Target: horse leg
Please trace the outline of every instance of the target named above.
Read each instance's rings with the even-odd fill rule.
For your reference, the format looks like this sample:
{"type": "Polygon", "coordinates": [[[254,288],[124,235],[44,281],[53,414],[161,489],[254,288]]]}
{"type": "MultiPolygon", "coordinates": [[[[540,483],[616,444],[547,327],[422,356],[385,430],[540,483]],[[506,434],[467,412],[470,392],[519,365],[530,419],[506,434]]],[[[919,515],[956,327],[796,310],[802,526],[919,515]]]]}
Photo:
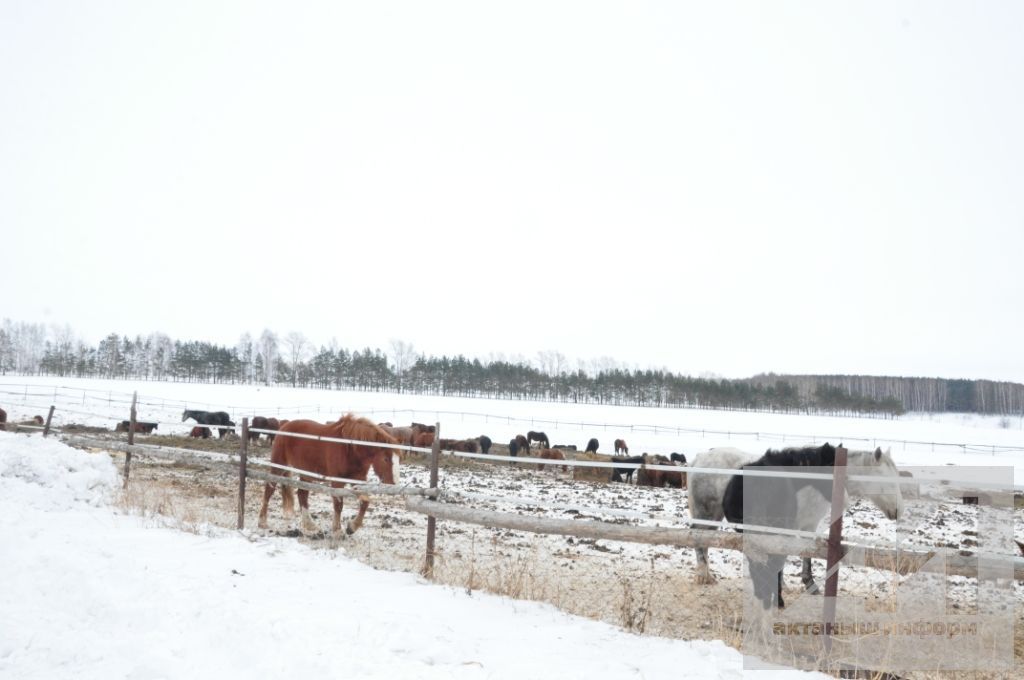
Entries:
{"type": "Polygon", "coordinates": [[[803,560],[801,579],[807,592],[819,592],[816,584],[813,578],[812,571],[812,564],[810,558],[805,557],[803,560]]]}
{"type": "Polygon", "coordinates": [[[340,520],[343,508],[343,497],[337,496],[332,497],[333,507],[333,511],[332,534],[336,537],[340,536],[341,532],[341,520],[340,520]]]}
{"type": "Polygon", "coordinates": [[[710,585],[716,582],[715,577],[711,574],[707,560],[707,548],[695,547],[696,559],[696,575],[695,580],[698,585],[710,585]]]}
{"type": "Polygon", "coordinates": [[[359,496],[360,506],[356,517],[347,524],[346,533],[350,535],[360,528],[362,524],[364,516],[368,508],[370,502],[368,496],[359,496]]]}
{"type": "Polygon", "coordinates": [[[309,510],[308,501],[309,491],[304,489],[297,490],[301,516],[301,522],[303,531],[308,534],[312,534],[317,533],[318,527],[312,519],[309,510]]]}
{"type": "Polygon", "coordinates": [[[783,575],[781,567],[777,574],[777,599],[778,609],[784,609],[785,605],[782,592],[783,590],[783,575]]]}
{"type": "Polygon", "coordinates": [[[267,521],[269,501],[275,491],[276,485],[271,483],[265,483],[263,499],[258,521],[258,528],[263,529],[267,529],[267,521]]]}

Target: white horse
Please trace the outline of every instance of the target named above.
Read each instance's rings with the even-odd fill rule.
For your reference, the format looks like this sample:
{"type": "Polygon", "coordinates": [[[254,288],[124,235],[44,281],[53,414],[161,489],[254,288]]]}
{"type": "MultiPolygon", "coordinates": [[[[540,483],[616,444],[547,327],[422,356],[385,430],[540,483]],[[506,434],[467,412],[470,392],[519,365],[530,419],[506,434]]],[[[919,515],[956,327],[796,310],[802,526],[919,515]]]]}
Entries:
{"type": "MultiPolygon", "coordinates": [[[[732,447],[719,447],[697,455],[688,470],[688,500],[691,518],[719,522],[724,519],[723,496],[732,477],[724,474],[699,474],[697,468],[738,469],[755,461],[760,457],[732,447]]],[[[899,485],[874,483],[867,481],[847,480],[845,499],[848,508],[852,496],[869,498],[889,519],[896,519],[903,514],[903,500],[899,485]]],[[[879,448],[875,450],[849,450],[847,461],[850,476],[876,476],[898,478],[899,474],[888,449],[884,452],[879,448]]],[[[805,531],[816,531],[820,523],[829,517],[832,502],[810,485],[797,491],[798,511],[796,528],[805,531]]],[[[715,582],[707,563],[707,548],[695,548],[697,560],[696,582],[700,584],[709,584],[715,582]]],[[[807,590],[817,590],[812,575],[810,558],[803,558],[802,580],[807,590]]]]}

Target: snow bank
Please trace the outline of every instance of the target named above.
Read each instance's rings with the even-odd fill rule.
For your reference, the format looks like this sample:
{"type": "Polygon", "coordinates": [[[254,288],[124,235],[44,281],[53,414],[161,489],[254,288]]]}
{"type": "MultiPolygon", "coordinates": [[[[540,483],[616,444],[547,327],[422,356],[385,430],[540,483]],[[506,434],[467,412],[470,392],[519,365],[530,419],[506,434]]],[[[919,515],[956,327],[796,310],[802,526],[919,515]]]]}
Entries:
{"type": "Polygon", "coordinates": [[[54,439],[45,439],[38,435],[29,435],[0,432],[0,495],[6,500],[22,504],[29,504],[40,509],[67,509],[78,503],[93,505],[105,504],[119,484],[118,473],[107,455],[95,455],[71,448],[54,439]]]}
{"type": "MultiPolygon", "coordinates": [[[[607,624],[568,615],[550,606],[431,585],[410,574],[378,571],[335,552],[316,552],[289,540],[212,529],[201,535],[154,527],[139,518],[118,515],[105,506],[119,479],[107,455],[80,453],[52,440],[0,433],[0,533],[3,549],[0,566],[0,677],[158,680],[168,678],[304,677],[385,678],[549,678],[598,680],[602,678],[741,678],[742,657],[722,642],[686,641],[632,635],[607,624]]],[[[757,678],[792,677],[796,671],[758,673],[757,678]]],[[[365,532],[352,540],[373,541],[373,534],[365,532]]]]}

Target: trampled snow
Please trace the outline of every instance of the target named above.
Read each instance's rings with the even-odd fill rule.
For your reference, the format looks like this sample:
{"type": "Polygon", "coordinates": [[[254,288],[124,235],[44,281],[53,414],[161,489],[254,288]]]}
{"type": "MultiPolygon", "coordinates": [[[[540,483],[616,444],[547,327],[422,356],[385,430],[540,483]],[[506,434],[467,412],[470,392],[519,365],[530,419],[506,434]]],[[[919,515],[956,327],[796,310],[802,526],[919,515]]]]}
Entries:
{"type": "MultiPolygon", "coordinates": [[[[0,432],[0,585],[0,678],[131,678],[135,680],[264,677],[429,678],[736,678],[743,676],[741,655],[721,642],[683,641],[629,634],[607,624],[565,614],[550,606],[436,586],[410,574],[378,571],[346,557],[343,551],[315,551],[291,541],[206,528],[190,533],[164,526],[157,520],[122,515],[111,505],[121,481],[108,455],[81,452],[51,439],[0,432]]],[[[805,676],[789,670],[757,674],[757,678],[805,676]]]]}

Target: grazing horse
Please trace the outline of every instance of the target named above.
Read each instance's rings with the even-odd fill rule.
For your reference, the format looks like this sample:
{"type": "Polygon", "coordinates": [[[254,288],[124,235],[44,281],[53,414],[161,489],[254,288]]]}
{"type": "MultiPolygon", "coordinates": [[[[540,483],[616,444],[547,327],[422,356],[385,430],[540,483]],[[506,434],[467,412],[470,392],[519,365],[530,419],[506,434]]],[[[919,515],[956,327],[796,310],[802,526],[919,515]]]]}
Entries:
{"type": "MultiPolygon", "coordinates": [[[[517,457],[520,450],[520,444],[518,439],[511,439],[508,445],[509,451],[509,456],[513,457],[517,457]]],[[[510,461],[510,465],[515,465],[515,461],[510,461]]]]}
{"type": "Polygon", "coordinates": [[[485,435],[482,435],[477,438],[480,448],[480,452],[484,454],[489,454],[489,451],[492,444],[492,440],[485,435]]]}
{"type": "Polygon", "coordinates": [[[204,438],[202,439],[210,438],[212,434],[210,428],[201,426],[197,426],[192,428],[189,436],[193,438],[204,438]]]}
{"type": "MultiPolygon", "coordinates": [[[[271,463],[299,469],[320,475],[364,481],[371,466],[382,483],[395,484],[394,467],[401,456],[399,450],[360,444],[332,442],[280,435],[274,442],[271,455],[271,463]]],[[[279,433],[293,433],[356,440],[394,445],[399,442],[370,420],[347,414],[336,422],[326,425],[310,420],[292,420],[281,426],[279,433]]],[[[303,530],[313,534],[317,529],[309,514],[308,501],[309,491],[300,489],[298,494],[303,530]]],[[[269,482],[265,486],[258,526],[267,529],[267,515],[269,502],[277,485],[269,482]]],[[[360,527],[369,504],[369,497],[359,496],[360,504],[357,516],[347,524],[346,533],[351,535],[360,527]]],[[[341,533],[340,517],[343,507],[343,497],[332,497],[334,511],[332,529],[335,536],[341,533]]],[[[287,518],[295,511],[291,488],[282,484],[283,510],[287,518]]],[[[345,482],[331,481],[333,487],[343,487],[345,482]]],[[[314,480],[299,473],[300,481],[314,480]]],[[[290,476],[289,472],[276,470],[275,474],[290,476]]]]}
{"type": "MultiPolygon", "coordinates": [[[[622,482],[631,483],[634,472],[637,468],[633,467],[613,467],[610,477],[610,482],[622,482]]],[[[616,463],[626,463],[639,465],[644,463],[644,456],[627,457],[616,459],[616,463]]]]}
{"type": "Polygon", "coordinates": [[[435,425],[428,425],[416,422],[412,422],[411,427],[414,435],[422,432],[426,432],[435,433],[436,427],[435,425]]]}
{"type": "Polygon", "coordinates": [[[527,442],[527,449],[534,442],[538,442],[541,449],[550,448],[550,443],[547,435],[543,432],[528,431],[526,436],[527,442]]]}
{"type": "MultiPolygon", "coordinates": [[[[686,473],[682,471],[656,470],[645,467],[640,469],[637,478],[637,485],[641,485],[657,487],[666,487],[682,489],[686,487],[686,473]]],[[[656,455],[650,456],[643,456],[645,465],[672,466],[676,465],[673,461],[661,455],[656,455]]]]}
{"type": "MultiPolygon", "coordinates": [[[[269,419],[263,416],[255,416],[251,419],[250,426],[251,428],[262,429],[268,429],[269,419]]],[[[249,442],[258,442],[261,433],[250,431],[248,433],[249,442]]],[[[270,435],[268,435],[269,440],[270,435]]]]}
{"type": "Polygon", "coordinates": [[[681,464],[686,466],[687,460],[685,454],[682,454],[674,452],[670,454],[670,460],[681,464]]]}
{"type": "MultiPolygon", "coordinates": [[[[757,462],[759,466],[788,464],[768,461],[788,460],[791,465],[812,464],[817,460],[834,463],[834,449],[827,444],[818,448],[770,450],[758,461],[755,456],[731,447],[716,448],[698,455],[688,469],[689,485],[688,499],[691,518],[699,520],[720,521],[727,516],[725,496],[733,479],[744,478],[717,474],[699,474],[699,468],[736,469],[757,462]]],[[[816,531],[819,523],[828,517],[831,506],[831,480],[824,480],[824,488],[820,490],[813,485],[814,481],[795,478],[759,478],[758,485],[764,480],[788,482],[786,488],[763,487],[780,500],[786,513],[795,504],[796,528],[805,531],[816,531]]],[[[846,503],[853,497],[867,497],[890,519],[897,519],[903,512],[903,499],[898,485],[849,480],[847,484],[846,503]]],[[[847,463],[850,475],[898,478],[898,471],[888,451],[849,450],[847,463]]],[[[779,588],[782,576],[773,572],[766,576],[775,582],[774,593],[766,591],[766,579],[759,573],[758,595],[768,597],[761,602],[769,604],[774,594],[780,606],[784,605],[779,588]]],[[[714,581],[708,568],[706,548],[697,548],[697,583],[707,584],[714,581]]],[[[743,521],[742,482],[738,482],[730,494],[732,521],[743,521]]],[[[807,590],[817,589],[811,574],[810,558],[803,558],[802,580],[807,590]]],[[[824,472],[832,472],[827,465],[824,472]]],[[[762,523],[759,519],[751,524],[762,523]]]]}
{"type": "MultiPolygon", "coordinates": [[[[564,454],[558,449],[548,448],[540,449],[539,458],[543,459],[558,460],[565,460],[564,454]]],[[[537,465],[538,470],[542,470],[545,465],[539,462],[537,465]]],[[[563,472],[568,472],[568,466],[563,464],[562,468],[563,472]]],[[[552,466],[553,468],[558,466],[552,466]]]]}
{"type": "Polygon", "coordinates": [[[628,455],[628,448],[625,441],[622,439],[616,439],[614,442],[614,449],[616,455],[628,455]]]}
{"type": "MultiPolygon", "coordinates": [[[[267,423],[265,429],[274,431],[276,432],[282,424],[288,422],[287,420],[281,421],[273,417],[267,417],[267,423]]],[[[275,434],[267,434],[267,439],[270,444],[273,444],[275,438],[275,434]]]]}
{"type": "Polygon", "coordinates": [[[519,451],[524,453],[524,455],[529,455],[529,441],[526,436],[519,434],[521,435],[516,435],[515,440],[517,442],[519,451]]]}
{"type": "Polygon", "coordinates": [[[590,438],[588,442],[585,451],[587,453],[597,453],[599,446],[598,439],[594,438],[590,438]]]}
{"type": "MultiPolygon", "coordinates": [[[[216,412],[212,412],[197,410],[183,410],[182,422],[190,418],[194,419],[198,424],[205,425],[219,425],[230,426],[232,433],[235,423],[231,421],[228,413],[222,411],[216,412]]],[[[223,438],[228,431],[228,428],[218,428],[219,434],[219,438],[223,438]]]]}
{"type": "Polygon", "coordinates": [[[390,429],[384,426],[385,431],[389,431],[401,444],[408,445],[412,445],[417,435],[424,433],[433,434],[433,427],[429,430],[419,430],[416,428],[408,426],[393,426],[390,429]]]}
{"type": "MultiPolygon", "coordinates": [[[[131,429],[132,432],[150,434],[158,427],[158,423],[148,422],[136,422],[133,428],[130,421],[126,420],[120,422],[115,428],[115,432],[127,432],[131,429]]],[[[40,415],[35,417],[41,420],[40,415]]]]}
{"type": "Polygon", "coordinates": [[[458,440],[442,438],[440,441],[440,446],[442,449],[460,452],[479,453],[479,442],[475,439],[458,440]]]}

